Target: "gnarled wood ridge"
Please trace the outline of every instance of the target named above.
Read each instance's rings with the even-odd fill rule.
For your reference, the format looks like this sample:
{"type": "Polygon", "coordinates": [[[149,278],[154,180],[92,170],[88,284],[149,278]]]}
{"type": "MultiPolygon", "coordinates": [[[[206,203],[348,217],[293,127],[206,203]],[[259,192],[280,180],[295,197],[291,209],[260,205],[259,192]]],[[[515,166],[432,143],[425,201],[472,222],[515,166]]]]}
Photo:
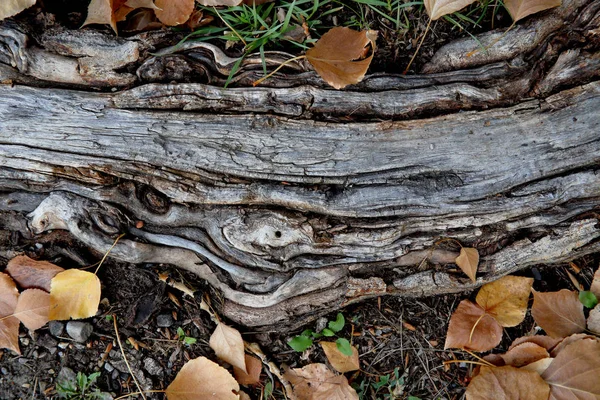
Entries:
{"type": "MultiPolygon", "coordinates": [[[[385,295],[420,296],[466,290],[528,266],[560,263],[600,250],[600,229],[597,213],[600,197],[600,1],[564,0],[563,7],[534,16],[519,24],[488,50],[466,56],[481,45],[469,37],[443,46],[418,76],[373,75],[346,91],[332,91],[303,64],[293,64],[261,88],[248,85],[263,74],[259,58],[247,57],[230,90],[221,88],[234,62],[214,46],[195,43],[159,49],[167,33],[147,33],[125,39],[87,29],[72,31],[52,27],[34,35],[28,26],[9,20],[0,25],[0,77],[5,84],[0,87],[0,183],[3,238],[15,231],[38,242],[50,231],[66,230],[76,239],[98,252],[106,252],[119,234],[126,233],[109,256],[131,263],[166,263],[191,271],[222,294],[221,312],[231,320],[261,330],[283,322],[294,324],[367,297],[385,295]],[[458,246],[434,244],[442,238],[453,238],[480,251],[481,263],[477,283],[472,283],[452,265],[458,246]]],[[[484,46],[493,43],[504,31],[492,31],[477,38],[484,46]]],[[[266,54],[272,67],[289,56],[279,52],[266,54]]]]}

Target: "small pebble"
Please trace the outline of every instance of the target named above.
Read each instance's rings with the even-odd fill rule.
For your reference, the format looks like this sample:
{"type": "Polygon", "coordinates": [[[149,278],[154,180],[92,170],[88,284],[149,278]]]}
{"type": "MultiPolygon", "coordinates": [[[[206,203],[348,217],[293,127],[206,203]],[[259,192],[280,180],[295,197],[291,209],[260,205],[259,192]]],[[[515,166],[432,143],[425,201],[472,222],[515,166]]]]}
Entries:
{"type": "Polygon", "coordinates": [[[4,375],[6,375],[10,372],[7,369],[7,368],[2,367],[0,370],[0,372],[4,375]]]}
{"type": "Polygon", "coordinates": [[[63,335],[64,329],[64,323],[63,323],[59,321],[50,321],[48,325],[49,330],[52,335],[56,337],[63,335]]]}
{"type": "Polygon", "coordinates": [[[107,362],[107,363],[104,364],[104,368],[108,373],[109,371],[109,373],[114,371],[115,369],[111,364],[107,362]]]}
{"type": "Polygon", "coordinates": [[[174,324],[174,320],[171,314],[161,314],[157,316],[156,323],[158,327],[166,328],[170,327],[174,324]]]}
{"type": "Polygon", "coordinates": [[[76,341],[81,343],[85,343],[89,338],[93,331],[93,327],[90,323],[78,321],[71,321],[67,323],[66,328],[67,334],[76,341]]]}

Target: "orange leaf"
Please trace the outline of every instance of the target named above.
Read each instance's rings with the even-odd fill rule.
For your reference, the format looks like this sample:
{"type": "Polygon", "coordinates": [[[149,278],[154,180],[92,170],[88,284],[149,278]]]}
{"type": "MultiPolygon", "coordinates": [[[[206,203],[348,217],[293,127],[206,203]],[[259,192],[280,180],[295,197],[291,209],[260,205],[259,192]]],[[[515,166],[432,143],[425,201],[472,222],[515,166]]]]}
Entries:
{"type": "Polygon", "coordinates": [[[513,276],[505,276],[497,280],[481,287],[476,297],[476,301],[489,315],[493,316],[500,325],[504,327],[513,327],[521,323],[525,317],[532,285],[533,283],[533,278],[529,278],[513,276]]]}
{"type": "Polygon", "coordinates": [[[50,307],[49,316],[50,320],[66,320],[71,318],[76,319],[86,318],[95,316],[100,302],[101,288],[100,282],[97,276],[90,272],[74,269],[69,269],[58,274],[51,280],[50,303],[50,307]]]}
{"type": "Polygon", "coordinates": [[[349,385],[345,375],[337,375],[329,369],[324,364],[316,363],[311,364],[299,369],[291,369],[285,372],[284,377],[292,384],[294,394],[298,400],[358,400],[359,398],[355,390],[349,385]]]}
{"type": "Polygon", "coordinates": [[[568,399],[596,399],[600,398],[600,379],[598,379],[600,368],[600,342],[596,340],[584,339],[573,342],[564,348],[545,371],[542,376],[550,385],[551,391],[550,396],[550,400],[568,399]]]}
{"type": "Polygon", "coordinates": [[[562,4],[562,0],[504,0],[504,4],[506,8],[515,22],[535,13],[559,6],[562,4]]]}
{"type": "Polygon", "coordinates": [[[158,19],[164,24],[170,26],[174,26],[182,24],[188,20],[194,9],[195,0],[156,0],[155,3],[158,8],[155,12],[158,19]]]}
{"type": "Polygon", "coordinates": [[[46,292],[39,289],[27,289],[20,294],[17,305],[13,314],[31,331],[35,331],[45,325],[49,319],[50,295],[46,292]]]}
{"type": "Polygon", "coordinates": [[[511,366],[493,367],[482,366],[479,375],[473,378],[471,382],[467,388],[466,395],[467,400],[489,400],[493,399],[516,400],[522,399],[533,400],[547,400],[550,392],[550,388],[546,382],[535,372],[516,368],[511,366]]]}
{"type": "Polygon", "coordinates": [[[427,13],[432,20],[436,20],[445,15],[453,13],[460,10],[465,7],[473,3],[476,0],[424,0],[424,3],[427,13]]]}
{"type": "Polygon", "coordinates": [[[376,31],[356,31],[346,27],[334,27],[327,32],[316,42],[314,47],[306,51],[306,57],[316,71],[325,81],[336,89],[340,89],[348,85],[360,82],[364,77],[374,55],[363,58],[367,51],[367,46],[371,44],[374,53],[375,47],[376,31]]]}
{"type": "Polygon", "coordinates": [[[260,376],[262,369],[262,364],[261,360],[255,357],[249,355],[245,355],[245,365],[248,373],[234,366],[234,376],[238,383],[242,385],[250,385],[250,386],[258,384],[260,381],[260,376]]]}
{"type": "Polygon", "coordinates": [[[209,344],[210,346],[219,358],[236,367],[245,372],[247,372],[245,363],[244,344],[243,340],[239,331],[222,323],[219,323],[210,338],[209,344]]]}
{"type": "Polygon", "coordinates": [[[501,356],[507,365],[517,367],[521,367],[545,358],[549,357],[548,351],[544,348],[534,343],[523,343],[514,347],[501,356]]]}
{"type": "Polygon", "coordinates": [[[23,255],[15,257],[8,262],[6,271],[17,283],[22,289],[36,288],[40,288],[50,292],[50,284],[53,277],[60,272],[64,271],[64,269],[46,261],[38,261],[23,255]]]}
{"type": "Polygon", "coordinates": [[[36,0],[2,0],[0,3],[0,20],[13,16],[32,6],[36,3],[36,0]]]}
{"type": "Polygon", "coordinates": [[[20,352],[18,339],[19,327],[19,320],[13,316],[13,314],[18,302],[18,291],[15,283],[10,276],[4,273],[0,273],[0,348],[6,348],[12,350],[18,354],[22,354],[20,352]]]}
{"type": "Polygon", "coordinates": [[[323,349],[328,360],[334,369],[342,373],[353,371],[360,369],[359,358],[357,349],[353,346],[351,346],[352,350],[352,355],[348,356],[342,353],[338,348],[336,343],[332,342],[320,342],[320,344],[323,349]]]}
{"type": "Polygon", "coordinates": [[[227,370],[204,357],[189,360],[181,369],[173,381],[167,388],[165,392],[169,400],[217,399],[222,400],[238,400],[239,396],[233,392],[239,391],[239,385],[227,370]]]}
{"type": "Polygon", "coordinates": [[[465,248],[461,248],[459,256],[455,260],[456,265],[474,282],[476,281],[476,274],[478,266],[479,260],[479,255],[478,251],[474,248],[465,248]]]}
{"type": "Polygon", "coordinates": [[[492,349],[500,343],[502,336],[502,328],[493,317],[487,315],[483,309],[478,305],[468,300],[462,300],[456,310],[451,317],[448,329],[445,345],[445,349],[452,348],[458,348],[479,351],[487,351],[492,349]]]}
{"type": "Polygon", "coordinates": [[[534,300],[531,313],[535,321],[548,335],[556,338],[565,337],[575,333],[584,332],[586,323],[583,311],[583,306],[579,300],[577,293],[566,289],[563,289],[557,292],[551,292],[545,293],[533,291],[534,295],[534,300]]]}

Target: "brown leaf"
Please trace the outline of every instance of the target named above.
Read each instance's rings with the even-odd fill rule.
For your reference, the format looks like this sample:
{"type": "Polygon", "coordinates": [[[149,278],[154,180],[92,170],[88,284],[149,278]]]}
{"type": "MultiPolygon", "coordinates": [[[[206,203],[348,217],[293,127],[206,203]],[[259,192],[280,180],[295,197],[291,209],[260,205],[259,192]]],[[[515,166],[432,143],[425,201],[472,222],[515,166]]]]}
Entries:
{"type": "Polygon", "coordinates": [[[17,283],[22,289],[38,288],[43,289],[48,292],[50,291],[50,284],[53,277],[60,272],[64,271],[64,269],[46,261],[38,261],[24,255],[15,257],[8,262],[6,271],[17,283]]]}
{"type": "Polygon", "coordinates": [[[74,269],[69,269],[58,274],[51,280],[50,301],[50,307],[49,316],[50,320],[67,320],[71,318],[76,319],[86,318],[94,316],[98,310],[101,293],[101,287],[100,282],[97,276],[90,272],[74,269]]]}
{"type": "Polygon", "coordinates": [[[482,366],[479,375],[473,378],[466,391],[466,400],[547,400],[550,390],[548,384],[535,372],[516,368],[511,366],[495,367],[490,367],[482,366]]]}
{"type": "Polygon", "coordinates": [[[549,366],[555,358],[547,357],[549,358],[544,358],[536,361],[532,363],[526,365],[520,368],[529,371],[533,371],[537,373],[541,376],[549,366]]]}
{"type": "Polygon", "coordinates": [[[504,0],[505,7],[508,11],[515,22],[535,13],[559,6],[562,4],[562,0],[504,0]]]}
{"type": "Polygon", "coordinates": [[[104,25],[106,24],[110,25],[114,32],[117,33],[116,20],[114,13],[115,8],[114,5],[114,0],[91,0],[88,9],[87,17],[82,26],[82,27],[91,24],[100,24],[104,25]]]}
{"type": "Polygon", "coordinates": [[[515,339],[510,346],[509,350],[523,343],[534,343],[544,348],[549,351],[555,347],[562,339],[553,338],[549,336],[543,335],[532,335],[530,336],[525,336],[515,339]]]}
{"type": "Polygon", "coordinates": [[[238,383],[242,385],[250,385],[250,386],[258,384],[260,381],[260,376],[262,369],[262,364],[261,360],[255,357],[249,355],[245,355],[245,365],[248,373],[234,366],[234,376],[238,383]]]}
{"type": "Polygon", "coordinates": [[[517,367],[521,367],[545,358],[549,357],[548,351],[544,348],[534,343],[528,342],[514,347],[502,355],[506,365],[517,367]]]}
{"type": "Polygon", "coordinates": [[[449,324],[445,345],[445,349],[452,348],[458,348],[479,351],[487,351],[492,349],[500,343],[502,336],[502,328],[493,317],[489,316],[485,312],[479,305],[475,304],[468,300],[462,300],[456,310],[451,317],[449,324]]]}
{"type": "Polygon", "coordinates": [[[45,325],[49,319],[50,295],[45,291],[38,289],[28,289],[19,294],[18,302],[14,312],[15,316],[31,331],[35,331],[45,325]]]}
{"type": "Polygon", "coordinates": [[[165,392],[169,400],[217,399],[222,400],[238,400],[239,396],[233,392],[239,391],[239,385],[227,370],[204,357],[200,357],[189,361],[183,366],[165,392]]]}
{"type": "Polygon", "coordinates": [[[0,3],[0,20],[13,16],[32,6],[36,3],[36,0],[2,0],[0,3]]]}
{"type": "Polygon", "coordinates": [[[306,58],[314,68],[319,75],[329,84],[335,88],[340,89],[350,84],[354,84],[360,82],[364,77],[374,55],[364,58],[367,47],[370,43],[374,53],[376,34],[371,31],[356,31],[346,27],[334,27],[327,32],[316,42],[314,47],[306,51],[306,58]]]}
{"type": "Polygon", "coordinates": [[[462,247],[459,256],[455,260],[456,265],[474,282],[476,281],[476,274],[478,266],[479,260],[479,254],[476,248],[466,248],[462,247]]]}
{"type": "Polygon", "coordinates": [[[353,371],[360,369],[359,358],[357,349],[353,346],[351,346],[352,350],[352,355],[348,356],[342,353],[338,348],[336,342],[320,342],[320,344],[323,349],[328,360],[334,369],[342,373],[353,371]]]}
{"type": "Polygon", "coordinates": [[[594,274],[590,289],[591,292],[595,294],[598,299],[600,299],[600,267],[599,267],[594,274]]]}
{"type": "Polygon", "coordinates": [[[595,306],[595,308],[590,311],[587,320],[587,326],[590,331],[600,334],[600,304],[599,304],[595,306]]]}
{"type": "Polygon", "coordinates": [[[18,302],[18,291],[15,283],[10,276],[4,273],[0,273],[0,348],[6,348],[14,351],[15,353],[20,354],[18,338],[19,328],[19,320],[13,316],[13,314],[18,302]]]}
{"type": "Polygon", "coordinates": [[[242,3],[242,0],[196,0],[198,3],[204,6],[225,6],[227,7],[236,6],[242,3]]]}
{"type": "Polygon", "coordinates": [[[424,0],[424,3],[427,13],[432,20],[436,20],[445,15],[453,13],[460,10],[465,7],[473,3],[476,0],[424,0]]]}
{"type": "Polygon", "coordinates": [[[596,340],[583,339],[572,343],[567,346],[558,354],[542,376],[550,385],[551,391],[550,396],[550,400],[569,399],[596,399],[600,398],[600,358],[600,342],[596,340]]]}
{"type": "Polygon", "coordinates": [[[531,313],[535,321],[549,336],[556,337],[566,337],[574,333],[585,331],[586,323],[583,311],[583,306],[579,300],[577,293],[566,289],[563,289],[557,292],[551,292],[545,293],[533,291],[534,295],[534,300],[531,313]]]}
{"type": "Polygon", "coordinates": [[[219,323],[210,338],[209,344],[210,346],[219,358],[236,367],[245,372],[247,372],[245,363],[244,344],[243,340],[239,331],[222,323],[219,323]]]}
{"type": "Polygon", "coordinates": [[[153,0],[126,0],[125,5],[133,9],[142,8],[157,9],[159,8],[155,5],[153,0]]]}
{"type": "Polygon", "coordinates": [[[521,323],[525,317],[527,310],[528,302],[533,282],[533,278],[529,278],[513,276],[505,276],[500,279],[482,286],[476,297],[476,301],[489,315],[493,316],[500,325],[504,327],[513,327],[521,323]]]}
{"type": "Polygon", "coordinates": [[[359,398],[355,390],[349,385],[345,375],[337,375],[329,369],[324,364],[316,363],[297,369],[290,369],[284,373],[284,378],[288,380],[292,385],[294,394],[298,400],[358,400],[359,398]]]}
{"type": "Polygon", "coordinates": [[[600,339],[595,336],[587,334],[580,333],[578,334],[574,334],[565,338],[558,344],[554,347],[550,353],[551,357],[556,357],[561,351],[569,345],[577,341],[582,340],[594,340],[598,341],[600,339]]]}
{"type": "Polygon", "coordinates": [[[155,3],[158,8],[155,12],[158,19],[164,24],[170,26],[174,26],[182,24],[187,21],[194,10],[195,0],[156,0],[155,3]]]}

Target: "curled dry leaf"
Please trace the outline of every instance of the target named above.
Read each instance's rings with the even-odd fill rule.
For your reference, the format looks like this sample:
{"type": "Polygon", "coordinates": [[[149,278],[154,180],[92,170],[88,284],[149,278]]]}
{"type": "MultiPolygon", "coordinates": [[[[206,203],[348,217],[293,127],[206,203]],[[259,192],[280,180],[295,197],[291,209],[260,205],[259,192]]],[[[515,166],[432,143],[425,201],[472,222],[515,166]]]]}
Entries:
{"type": "Polygon", "coordinates": [[[17,283],[22,289],[38,288],[43,289],[48,292],[50,291],[51,281],[54,276],[60,272],[64,271],[64,269],[49,262],[45,261],[38,261],[23,255],[15,257],[8,262],[6,271],[17,283]]]}
{"type": "Polygon", "coordinates": [[[0,20],[13,16],[32,6],[36,3],[36,0],[2,0],[0,3],[0,20]]]}
{"type": "Polygon", "coordinates": [[[477,376],[473,378],[471,382],[467,388],[466,395],[467,400],[487,400],[494,399],[517,400],[521,399],[534,400],[547,400],[550,392],[550,386],[535,372],[516,368],[511,366],[495,367],[489,367],[483,366],[477,376]]]}
{"type": "Polygon", "coordinates": [[[459,256],[455,260],[456,265],[474,282],[476,281],[476,274],[479,262],[479,254],[476,248],[466,248],[462,247],[459,256]]]}
{"type": "Polygon", "coordinates": [[[458,348],[479,351],[487,351],[492,349],[500,343],[502,336],[502,328],[493,317],[489,316],[485,312],[479,305],[475,304],[468,300],[463,300],[452,315],[449,324],[445,345],[444,349],[453,348],[458,348]]]}
{"type": "Polygon", "coordinates": [[[113,0],[91,0],[88,9],[87,17],[82,26],[85,26],[91,24],[106,24],[110,25],[114,32],[117,33],[117,29],[116,24],[117,20],[114,12],[116,8],[113,0]]]}
{"type": "Polygon", "coordinates": [[[506,365],[517,367],[521,367],[549,357],[548,351],[544,348],[534,343],[526,342],[514,347],[502,355],[501,355],[506,365]]]}
{"type": "Polygon", "coordinates": [[[513,327],[521,323],[525,317],[527,310],[528,302],[533,282],[533,278],[529,278],[513,276],[504,276],[498,280],[485,285],[480,289],[476,297],[476,301],[489,315],[493,316],[500,325],[504,327],[513,327]]]}
{"type": "Polygon", "coordinates": [[[377,34],[375,31],[356,31],[346,27],[334,27],[323,35],[315,44],[315,46],[306,52],[306,58],[318,73],[325,81],[336,89],[340,89],[348,85],[360,82],[364,77],[370,65],[373,55],[364,58],[368,51],[367,47],[370,43],[375,52],[375,42],[377,34]]]}
{"type": "Polygon", "coordinates": [[[317,363],[311,364],[299,369],[290,369],[284,373],[284,378],[290,382],[293,387],[293,392],[298,400],[358,400],[359,398],[357,393],[349,384],[344,375],[337,375],[323,364],[317,363]]]}
{"type": "Polygon", "coordinates": [[[13,314],[31,331],[35,331],[45,325],[49,319],[50,295],[45,291],[38,289],[27,289],[20,294],[18,300],[17,305],[13,314]]]}
{"type": "Polygon", "coordinates": [[[591,292],[595,294],[598,299],[600,299],[600,266],[596,271],[593,277],[592,283],[590,289],[591,292]]]}
{"type": "Polygon", "coordinates": [[[424,0],[424,4],[427,12],[431,20],[436,20],[440,18],[445,15],[453,13],[460,10],[476,1],[474,0],[424,0]]]}
{"type": "Polygon", "coordinates": [[[590,331],[595,333],[600,334],[600,304],[599,304],[595,306],[595,308],[590,311],[587,321],[587,326],[590,331]]]}
{"type": "Polygon", "coordinates": [[[247,373],[245,362],[244,343],[239,331],[222,323],[218,323],[218,324],[210,338],[209,343],[210,346],[219,358],[247,373]]]}
{"type": "Polygon", "coordinates": [[[250,386],[258,384],[260,381],[260,375],[262,371],[262,364],[261,360],[255,357],[249,355],[245,355],[245,365],[248,372],[246,372],[234,366],[234,376],[238,383],[242,385],[250,385],[250,386]]]}
{"type": "Polygon", "coordinates": [[[4,273],[0,273],[0,348],[6,348],[14,351],[16,353],[21,355],[18,341],[19,325],[19,320],[13,316],[13,314],[18,302],[18,291],[15,283],[10,276],[4,273]]]}
{"type": "Polygon", "coordinates": [[[167,388],[165,392],[169,400],[217,399],[222,400],[238,400],[239,396],[235,392],[239,391],[239,385],[227,370],[204,357],[189,360],[181,369],[173,381],[167,388]]]}
{"type": "Polygon", "coordinates": [[[535,13],[560,6],[562,4],[562,0],[504,0],[504,4],[506,8],[515,22],[535,13]]]}
{"type": "Polygon", "coordinates": [[[348,356],[342,353],[338,348],[336,342],[320,342],[320,344],[323,349],[328,360],[334,369],[342,373],[353,371],[360,369],[359,358],[357,349],[353,346],[351,346],[352,350],[352,355],[348,356]]]}
{"type": "Polygon", "coordinates": [[[76,319],[86,318],[94,316],[98,310],[101,293],[101,285],[97,276],[93,273],[75,269],[70,269],[57,274],[51,281],[49,318],[52,320],[66,320],[71,318],[76,319]]]}
{"type": "Polygon", "coordinates": [[[542,376],[551,386],[550,400],[575,399],[596,399],[600,398],[600,379],[598,379],[600,368],[600,341],[587,339],[583,339],[574,342],[565,347],[554,359],[542,376]]]}
{"type": "Polygon", "coordinates": [[[595,336],[586,334],[580,334],[574,334],[563,339],[559,344],[554,347],[550,353],[551,357],[556,357],[561,351],[569,345],[577,341],[582,340],[594,340],[599,341],[600,339],[595,336]]]}
{"type": "Polygon", "coordinates": [[[542,359],[526,365],[520,368],[522,369],[535,372],[537,373],[541,376],[553,361],[555,359],[553,358],[550,357],[542,359]]]}
{"type": "Polygon", "coordinates": [[[174,26],[182,24],[188,20],[194,9],[195,0],[156,0],[155,4],[159,9],[155,10],[157,18],[164,24],[170,26],[174,26]]]}
{"type": "Polygon", "coordinates": [[[543,335],[532,335],[530,336],[525,336],[515,339],[511,345],[510,344],[509,350],[523,343],[534,343],[544,348],[548,351],[552,350],[562,339],[557,338],[553,338],[549,336],[543,335]]]}
{"type": "Polygon", "coordinates": [[[566,289],[563,289],[557,292],[550,292],[544,293],[534,291],[534,301],[532,306],[531,313],[535,321],[548,335],[556,338],[565,337],[575,333],[583,332],[586,326],[585,315],[584,317],[583,306],[579,300],[577,293],[566,289]]]}

